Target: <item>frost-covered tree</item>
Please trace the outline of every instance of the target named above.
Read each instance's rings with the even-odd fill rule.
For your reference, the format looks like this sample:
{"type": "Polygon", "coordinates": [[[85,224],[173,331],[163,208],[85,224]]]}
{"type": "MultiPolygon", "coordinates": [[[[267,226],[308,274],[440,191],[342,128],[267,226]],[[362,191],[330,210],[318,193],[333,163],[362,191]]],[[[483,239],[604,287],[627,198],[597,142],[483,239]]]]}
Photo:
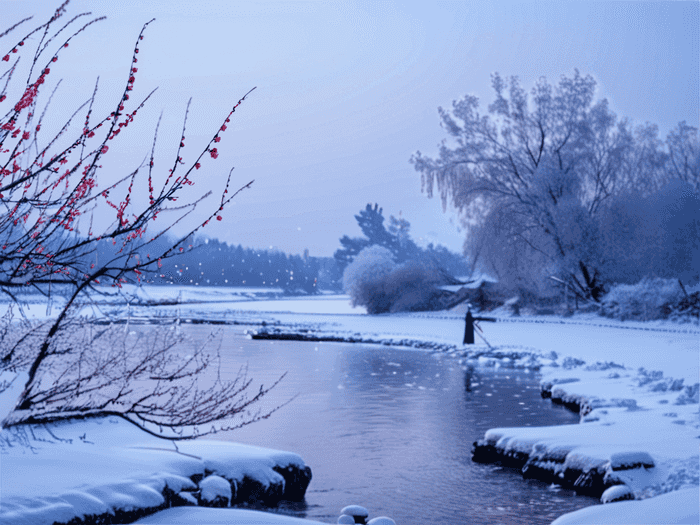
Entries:
{"type": "Polygon", "coordinates": [[[345,269],[343,275],[343,287],[346,293],[350,296],[353,306],[365,306],[369,314],[388,313],[392,305],[391,298],[384,285],[385,279],[396,267],[392,252],[383,246],[372,245],[362,250],[345,269]]]}
{"type": "Polygon", "coordinates": [[[479,98],[469,95],[454,102],[451,113],[439,107],[442,125],[452,142],[443,141],[435,159],[416,152],[410,160],[421,174],[423,189],[430,197],[436,187],[445,207],[448,202],[461,212],[470,232],[465,245],[473,260],[479,258],[502,279],[516,286],[542,290],[545,276],[554,275],[566,281],[581,298],[599,300],[612,276],[603,273],[613,255],[601,240],[615,226],[601,219],[611,209],[620,209],[624,195],[650,195],[660,190],[669,178],[669,161],[682,176],[694,177],[696,130],[681,126],[670,136],[671,160],[662,150],[655,126],[647,125],[634,129],[627,120],[618,120],[605,99],[594,101],[596,83],[591,76],[581,76],[577,69],[572,77],[563,76],[555,87],[542,78],[537,81],[529,96],[514,76],[506,80],[496,73],[491,77],[495,98],[486,115],[479,113],[479,98]]]}
{"type": "Polygon", "coordinates": [[[676,178],[689,184],[695,194],[700,194],[700,138],[698,133],[698,129],[688,125],[683,121],[676,126],[668,135],[666,141],[668,152],[667,171],[670,177],[676,178]]]}
{"type": "Polygon", "coordinates": [[[353,306],[364,306],[370,314],[394,312],[433,310],[444,307],[446,303],[440,300],[451,294],[440,290],[437,286],[444,283],[444,277],[439,268],[427,259],[414,259],[398,264],[394,261],[392,252],[381,246],[373,245],[361,251],[355,259],[345,270],[343,277],[344,290],[351,298],[353,306]]]}
{"type": "Polygon", "coordinates": [[[392,215],[389,219],[389,226],[387,229],[388,233],[393,236],[396,240],[394,244],[396,250],[395,255],[398,262],[404,262],[410,260],[419,258],[421,254],[421,250],[412,239],[410,235],[410,222],[401,216],[398,218],[392,215]]]}
{"type": "Polygon", "coordinates": [[[437,288],[437,285],[442,284],[442,276],[429,262],[418,260],[409,260],[395,267],[384,279],[383,284],[384,290],[391,304],[389,311],[394,312],[419,311],[434,310],[444,306],[437,301],[446,293],[437,288]]]}
{"type": "Polygon", "coordinates": [[[357,237],[352,238],[344,234],[340,239],[341,248],[336,251],[333,256],[339,269],[342,271],[351,263],[362,250],[372,245],[368,239],[357,237]]]}

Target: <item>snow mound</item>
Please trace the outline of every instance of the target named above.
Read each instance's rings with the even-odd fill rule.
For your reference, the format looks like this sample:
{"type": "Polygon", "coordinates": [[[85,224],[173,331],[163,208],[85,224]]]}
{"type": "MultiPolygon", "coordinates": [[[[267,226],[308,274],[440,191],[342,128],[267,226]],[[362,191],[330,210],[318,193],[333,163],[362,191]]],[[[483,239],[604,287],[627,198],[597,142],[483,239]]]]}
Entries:
{"type": "Polygon", "coordinates": [[[188,504],[195,506],[199,504],[196,498],[192,493],[186,491],[182,491],[178,493],[178,496],[188,504]]]}
{"type": "Polygon", "coordinates": [[[602,504],[625,500],[634,500],[635,498],[634,493],[628,486],[624,485],[616,485],[609,488],[602,494],[601,499],[602,504]]]}
{"type": "Polygon", "coordinates": [[[641,467],[648,468],[652,468],[655,466],[653,458],[646,452],[623,452],[610,455],[610,465],[613,470],[627,470],[641,467]]]}
{"type": "Polygon", "coordinates": [[[211,503],[215,502],[220,498],[226,501],[226,506],[228,506],[232,498],[232,491],[230,483],[225,479],[216,475],[209,475],[200,482],[201,498],[204,502],[211,503]]]}
{"type": "Polygon", "coordinates": [[[376,517],[369,521],[367,525],[396,525],[396,523],[393,519],[386,517],[381,516],[383,517],[376,517]]]}
{"type": "Polygon", "coordinates": [[[367,518],[369,514],[367,509],[361,506],[357,505],[350,505],[345,507],[341,510],[341,514],[351,515],[349,516],[356,517],[367,518]]]}
{"type": "Polygon", "coordinates": [[[604,523],[608,525],[628,525],[632,523],[639,525],[678,524],[696,524],[700,522],[700,515],[698,503],[700,499],[700,491],[696,488],[677,491],[640,501],[626,501],[618,502],[612,505],[592,506],[564,515],[555,520],[551,525],[588,525],[594,523],[604,523]]]}
{"type": "Polygon", "coordinates": [[[276,514],[257,511],[238,509],[218,509],[206,508],[179,507],[168,509],[134,522],[140,525],[191,525],[195,524],[208,525],[328,525],[317,521],[313,521],[276,514]]]}

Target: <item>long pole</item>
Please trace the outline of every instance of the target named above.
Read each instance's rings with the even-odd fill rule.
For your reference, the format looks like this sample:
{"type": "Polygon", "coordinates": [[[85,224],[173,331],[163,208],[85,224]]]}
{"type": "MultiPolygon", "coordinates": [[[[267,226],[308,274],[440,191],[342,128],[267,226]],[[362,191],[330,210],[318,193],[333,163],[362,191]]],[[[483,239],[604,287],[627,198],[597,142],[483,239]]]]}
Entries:
{"type": "MultiPolygon", "coordinates": [[[[493,348],[480,332],[481,332],[481,329],[477,330],[475,332],[487,345],[490,349],[494,349],[493,348]]],[[[477,327],[478,329],[478,326],[477,327]]]]}

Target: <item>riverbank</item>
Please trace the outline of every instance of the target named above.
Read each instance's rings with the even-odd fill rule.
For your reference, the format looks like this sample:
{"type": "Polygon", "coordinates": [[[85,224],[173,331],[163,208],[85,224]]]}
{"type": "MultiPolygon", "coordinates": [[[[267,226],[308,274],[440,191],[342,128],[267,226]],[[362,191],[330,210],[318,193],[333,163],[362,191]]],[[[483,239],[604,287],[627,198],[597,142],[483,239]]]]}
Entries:
{"type": "MultiPolygon", "coordinates": [[[[529,368],[542,373],[542,395],[581,414],[580,424],[552,427],[491,429],[474,445],[475,460],[519,468],[525,477],[536,478],[610,501],[633,498],[640,501],[625,506],[628,522],[642,521],[654,505],[672,521],[674,517],[698,521],[699,482],[698,451],[700,436],[698,365],[700,333],[695,325],[658,322],[650,323],[622,323],[590,316],[511,318],[497,312],[498,323],[484,325],[486,339],[468,348],[460,344],[463,311],[450,312],[374,316],[274,314],[266,326],[249,332],[251,338],[362,342],[414,348],[450,354],[467,366],[529,368]],[[681,490],[693,492],[695,504],[688,507],[689,497],[679,499],[687,504],[668,508],[665,497],[655,501],[653,497],[681,490]]],[[[596,519],[605,521],[605,506],[596,519]]]]}
{"type": "Polygon", "coordinates": [[[302,501],[311,478],[311,470],[297,454],[252,446],[206,440],[175,442],[152,437],[118,416],[92,420],[74,420],[48,425],[30,425],[0,432],[0,485],[1,489],[0,524],[50,525],[54,523],[129,523],[139,518],[173,506],[277,505],[281,500],[302,501]]]}
{"type": "MultiPolygon", "coordinates": [[[[351,341],[413,348],[452,356],[464,366],[525,368],[541,372],[543,393],[581,412],[581,424],[555,427],[490,429],[482,441],[501,457],[517,457],[529,466],[525,473],[548,475],[553,483],[563,483],[577,468],[585,479],[602,479],[603,485],[626,485],[629,494],[644,501],[624,503],[632,521],[637,514],[640,520],[654,504],[659,512],[675,512],[697,518],[697,506],[689,509],[687,504],[669,508],[660,494],[685,489],[697,492],[699,482],[698,451],[700,424],[698,416],[698,326],[685,324],[616,322],[591,316],[512,318],[502,311],[494,314],[500,322],[485,324],[485,339],[470,347],[461,346],[464,311],[368,316],[362,310],[350,308],[347,297],[321,297],[266,300],[231,298],[174,303],[162,300],[158,305],[134,302],[127,312],[118,302],[102,306],[100,310],[123,317],[126,312],[132,320],[153,320],[155,316],[248,325],[250,338],[351,341]]],[[[15,501],[13,513],[23,505],[29,523],[40,523],[30,517],[61,510],[66,502],[42,498],[44,492],[34,491],[35,501],[24,504],[15,501]]],[[[136,508],[144,502],[133,496],[116,496],[115,505],[136,508]]],[[[151,487],[144,494],[165,496],[151,480],[130,480],[138,487],[151,487]]],[[[27,473],[27,486],[39,486],[40,472],[27,473]]],[[[8,482],[3,482],[2,512],[7,508],[8,482]]],[[[91,497],[75,496],[81,505],[98,505],[91,497]]],[[[83,432],[72,438],[78,446],[83,432]]],[[[50,483],[45,489],[56,494],[50,483]]],[[[120,495],[121,484],[112,493],[120,495]]],[[[100,459],[109,465],[109,457],[100,459]]]]}

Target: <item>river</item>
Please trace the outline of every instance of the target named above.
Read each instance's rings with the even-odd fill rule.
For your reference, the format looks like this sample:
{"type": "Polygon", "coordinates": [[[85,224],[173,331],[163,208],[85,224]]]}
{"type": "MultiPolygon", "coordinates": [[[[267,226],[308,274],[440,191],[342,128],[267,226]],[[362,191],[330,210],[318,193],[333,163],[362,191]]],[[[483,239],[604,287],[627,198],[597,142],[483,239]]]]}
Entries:
{"type": "MultiPolygon", "coordinates": [[[[270,407],[297,395],[296,399],[266,420],[208,438],[226,440],[297,452],[314,471],[304,502],[284,505],[276,511],[335,524],[341,508],[350,504],[364,505],[372,516],[391,516],[399,525],[440,524],[548,524],[561,514],[598,503],[597,499],[575,496],[574,492],[533,480],[524,480],[516,471],[471,462],[471,445],[490,428],[508,426],[540,426],[578,423],[578,416],[540,397],[537,373],[503,369],[467,367],[451,357],[425,352],[372,345],[283,341],[256,341],[245,338],[239,329],[224,328],[221,351],[223,376],[233,377],[247,362],[254,389],[261,383],[268,384],[287,371],[287,377],[265,398],[270,407]]],[[[209,328],[193,325],[184,329],[196,338],[209,328]]]]}

